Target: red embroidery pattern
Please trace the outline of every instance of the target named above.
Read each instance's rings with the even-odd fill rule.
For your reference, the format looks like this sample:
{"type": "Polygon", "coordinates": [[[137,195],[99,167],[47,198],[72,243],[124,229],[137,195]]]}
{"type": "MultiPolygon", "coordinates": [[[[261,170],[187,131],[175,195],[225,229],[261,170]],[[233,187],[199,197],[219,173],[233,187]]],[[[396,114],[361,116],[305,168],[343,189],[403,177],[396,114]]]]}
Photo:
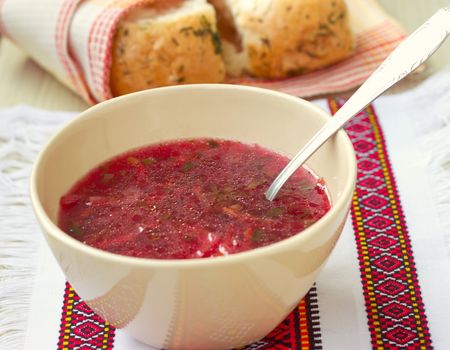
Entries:
{"type": "MultiPolygon", "coordinates": [[[[58,346],[57,350],[88,349],[113,349],[115,329],[97,315],[80,299],[67,282],[64,299],[58,346]]],[[[242,349],[244,350],[285,350],[322,349],[319,318],[319,313],[316,290],[314,286],[298,306],[279,326],[263,339],[242,349]]]]}
{"type": "Polygon", "coordinates": [[[66,283],[60,330],[60,333],[57,350],[67,350],[78,349],[82,350],[95,349],[103,349],[108,350],[113,348],[115,329],[99,317],[82,301],[68,283],[66,283]]]}
{"type": "MultiPolygon", "coordinates": [[[[372,106],[368,107],[351,121],[346,128],[355,148],[358,166],[357,184],[351,211],[357,246],[369,328],[373,348],[380,349],[395,348],[426,349],[431,347],[431,340],[427,324],[427,320],[417,277],[411,245],[395,180],[388,156],[383,134],[372,106]]],[[[330,100],[330,109],[334,114],[344,101],[340,100],[330,100]]]]}
{"type": "Polygon", "coordinates": [[[307,349],[322,350],[322,345],[320,327],[319,313],[316,288],[314,286],[291,314],[275,329],[263,339],[242,349],[245,350],[300,350],[307,349]]]}

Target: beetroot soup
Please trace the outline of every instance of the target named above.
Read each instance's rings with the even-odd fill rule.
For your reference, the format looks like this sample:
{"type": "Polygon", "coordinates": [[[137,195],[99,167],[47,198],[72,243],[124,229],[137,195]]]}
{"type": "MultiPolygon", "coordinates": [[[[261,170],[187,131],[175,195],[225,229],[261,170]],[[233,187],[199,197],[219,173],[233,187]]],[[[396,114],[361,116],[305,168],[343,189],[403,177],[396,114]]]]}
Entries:
{"type": "Polygon", "coordinates": [[[90,172],[60,199],[59,227],[71,236],[86,244],[112,253],[145,258],[168,259],[202,258],[232,254],[263,246],[280,241],[298,233],[322,217],[331,207],[323,182],[304,168],[299,169],[283,187],[273,202],[266,200],[264,193],[280,170],[287,164],[288,158],[258,146],[238,142],[212,139],[194,139],[156,144],[126,153],[104,163],[90,172]]]}

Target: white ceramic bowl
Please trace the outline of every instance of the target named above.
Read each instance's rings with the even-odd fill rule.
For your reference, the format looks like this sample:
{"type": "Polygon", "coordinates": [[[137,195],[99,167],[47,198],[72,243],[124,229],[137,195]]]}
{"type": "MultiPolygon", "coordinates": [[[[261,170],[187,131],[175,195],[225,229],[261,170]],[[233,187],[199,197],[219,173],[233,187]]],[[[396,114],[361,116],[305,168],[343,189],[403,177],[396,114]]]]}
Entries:
{"type": "Polygon", "coordinates": [[[268,90],[230,85],[194,85],[156,89],[128,95],[99,104],[84,112],[55,135],[39,155],[34,168],[31,181],[31,195],[35,213],[50,247],[70,283],[87,304],[107,321],[121,328],[140,341],[159,348],[196,350],[237,348],[262,338],[281,322],[309,290],[336,243],[347,215],[354,187],[356,171],[354,151],[346,134],[342,131],[324,145],[308,163],[313,170],[325,179],[332,199],[332,208],[323,218],[301,233],[276,244],[226,257],[186,260],[164,260],[142,259],[116,255],[87,246],[65,234],[56,225],[59,199],[82,175],[101,162],[130,149],[164,140],[199,137],[215,137],[256,143],[288,155],[294,155],[308,139],[330,117],[324,111],[304,100],[268,90]]]}

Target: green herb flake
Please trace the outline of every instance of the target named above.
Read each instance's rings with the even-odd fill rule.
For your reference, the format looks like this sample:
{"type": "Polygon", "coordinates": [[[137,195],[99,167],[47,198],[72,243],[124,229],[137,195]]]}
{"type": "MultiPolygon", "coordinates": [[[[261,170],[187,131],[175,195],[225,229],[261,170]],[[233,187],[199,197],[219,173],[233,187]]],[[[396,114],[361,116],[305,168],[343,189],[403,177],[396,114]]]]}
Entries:
{"type": "Polygon", "coordinates": [[[71,236],[75,238],[79,238],[82,235],[83,231],[81,227],[79,225],[75,224],[69,228],[69,232],[71,236]]]}
{"type": "Polygon", "coordinates": [[[155,163],[156,161],[156,159],[152,157],[147,157],[149,158],[146,158],[141,161],[142,163],[142,164],[146,165],[150,165],[155,163]]]}
{"type": "Polygon", "coordinates": [[[218,191],[218,187],[215,183],[211,183],[210,185],[209,183],[209,189],[212,193],[216,194],[220,191],[218,191]]]}
{"type": "Polygon", "coordinates": [[[189,33],[193,31],[195,29],[191,26],[187,26],[189,27],[184,27],[179,30],[180,33],[184,33],[186,36],[190,34],[189,33]]]}
{"type": "MultiPolygon", "coordinates": [[[[289,77],[291,77],[303,74],[304,73],[308,70],[307,69],[303,67],[299,67],[299,68],[289,70],[287,73],[289,77]]],[[[303,52],[303,47],[296,49],[300,52],[303,52]]]]}
{"type": "Polygon", "coordinates": [[[270,48],[271,44],[269,39],[265,37],[263,38],[261,38],[261,42],[267,47],[270,48]]]}
{"type": "Polygon", "coordinates": [[[186,172],[194,168],[195,166],[193,162],[189,161],[185,163],[182,165],[182,169],[185,173],[186,172]]]}
{"type": "Polygon", "coordinates": [[[113,179],[114,175],[114,174],[109,173],[105,173],[102,175],[101,182],[105,183],[108,182],[113,179]]]}
{"type": "Polygon", "coordinates": [[[254,243],[260,242],[263,236],[264,232],[260,229],[255,229],[251,238],[254,243]]]}
{"type": "Polygon", "coordinates": [[[215,54],[219,56],[222,52],[222,44],[219,36],[217,32],[213,31],[211,31],[211,39],[215,50],[215,54]]]}
{"type": "Polygon", "coordinates": [[[265,179],[254,179],[249,183],[247,184],[246,188],[247,190],[251,190],[255,189],[261,185],[265,183],[265,179]]]}
{"type": "Polygon", "coordinates": [[[284,212],[284,209],[279,207],[274,207],[276,208],[272,208],[266,212],[266,215],[269,217],[277,217],[281,216],[284,212]]]}
{"type": "Polygon", "coordinates": [[[213,140],[208,140],[207,143],[209,147],[210,148],[212,149],[217,148],[219,147],[219,143],[217,141],[213,140]]]}
{"type": "Polygon", "coordinates": [[[318,58],[319,56],[315,53],[311,51],[305,50],[304,51],[304,52],[308,57],[313,58],[318,58]]]}
{"type": "Polygon", "coordinates": [[[319,25],[319,30],[317,34],[315,35],[324,36],[334,36],[335,34],[335,32],[331,29],[329,25],[323,23],[319,25]]]}
{"type": "Polygon", "coordinates": [[[164,222],[169,220],[171,216],[171,214],[169,213],[165,213],[161,215],[160,220],[160,221],[164,222]]]}
{"type": "Polygon", "coordinates": [[[298,184],[297,188],[299,191],[306,192],[312,191],[316,187],[316,183],[311,183],[305,179],[298,184]]]}
{"type": "Polygon", "coordinates": [[[140,164],[140,160],[138,158],[131,156],[127,158],[127,161],[130,165],[135,166],[139,165],[140,164]]]}
{"type": "Polygon", "coordinates": [[[217,192],[216,194],[215,192],[216,201],[219,202],[225,202],[229,199],[229,195],[223,192],[217,192]]]}
{"type": "Polygon", "coordinates": [[[211,24],[205,16],[202,16],[200,20],[202,27],[202,28],[194,31],[194,35],[199,36],[204,36],[208,34],[210,35],[211,39],[214,49],[216,55],[220,55],[222,52],[222,44],[219,35],[216,31],[214,31],[211,24]]]}
{"type": "Polygon", "coordinates": [[[207,30],[211,28],[211,24],[207,18],[203,15],[202,15],[200,19],[201,25],[203,28],[207,30]]]}
{"type": "Polygon", "coordinates": [[[306,210],[304,211],[303,211],[299,213],[295,214],[296,219],[303,220],[310,220],[307,218],[310,218],[310,213],[306,210]]]}
{"type": "Polygon", "coordinates": [[[306,219],[302,222],[304,223],[304,227],[306,228],[310,226],[315,223],[315,220],[310,219],[306,219]]]}

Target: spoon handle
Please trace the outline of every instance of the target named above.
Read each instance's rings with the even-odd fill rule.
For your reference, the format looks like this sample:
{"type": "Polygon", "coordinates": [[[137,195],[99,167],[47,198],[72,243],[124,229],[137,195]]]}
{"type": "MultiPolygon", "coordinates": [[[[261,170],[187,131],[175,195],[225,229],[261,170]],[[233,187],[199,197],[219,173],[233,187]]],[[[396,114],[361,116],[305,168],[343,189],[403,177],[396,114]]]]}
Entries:
{"type": "Polygon", "coordinates": [[[333,135],[350,119],[380,95],[414,70],[431,56],[440,46],[450,33],[450,6],[441,9],[398,46],[368,79],[348,100],[337,112],[310,140],[280,173],[266,192],[267,200],[273,200],[280,189],[292,174],[329,138],[333,135]]]}

